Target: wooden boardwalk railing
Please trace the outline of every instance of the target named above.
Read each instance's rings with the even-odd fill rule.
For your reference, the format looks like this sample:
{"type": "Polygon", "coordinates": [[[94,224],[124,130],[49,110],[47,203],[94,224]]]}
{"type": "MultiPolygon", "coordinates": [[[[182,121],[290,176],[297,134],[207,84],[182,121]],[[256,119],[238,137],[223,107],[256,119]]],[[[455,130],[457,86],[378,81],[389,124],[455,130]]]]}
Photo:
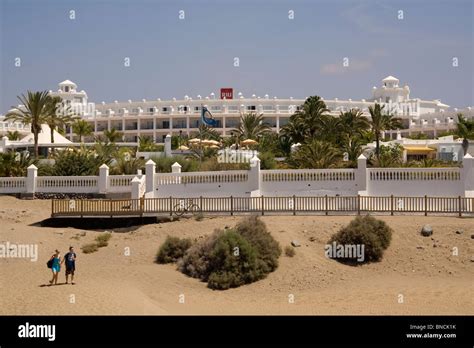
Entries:
{"type": "Polygon", "coordinates": [[[52,200],[52,217],[100,217],[131,216],[180,215],[202,213],[229,215],[246,213],[265,214],[285,213],[294,215],[298,213],[303,214],[318,213],[322,214],[337,213],[363,214],[372,212],[394,214],[412,213],[433,214],[455,214],[459,216],[474,214],[474,198],[466,197],[401,197],[393,196],[314,196],[310,197],[302,196],[278,197],[213,197],[179,198],[175,197],[109,200],[105,199],[63,200],[52,200]]]}

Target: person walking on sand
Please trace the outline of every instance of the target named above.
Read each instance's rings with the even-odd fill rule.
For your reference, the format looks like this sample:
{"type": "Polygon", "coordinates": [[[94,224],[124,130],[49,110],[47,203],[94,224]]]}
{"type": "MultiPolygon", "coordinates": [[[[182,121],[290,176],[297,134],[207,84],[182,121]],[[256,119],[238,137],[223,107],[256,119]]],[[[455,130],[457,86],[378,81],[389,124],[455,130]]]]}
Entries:
{"type": "Polygon", "coordinates": [[[66,279],[66,284],[68,284],[68,277],[70,273],[71,275],[71,284],[74,285],[74,276],[75,268],[76,252],[75,254],[74,249],[71,245],[69,248],[69,252],[65,255],[62,261],[63,262],[65,263],[66,269],[65,273],[66,279]]]}
{"type": "Polygon", "coordinates": [[[52,280],[49,281],[50,285],[54,284],[57,285],[59,270],[60,272],[61,257],[59,251],[56,249],[54,254],[51,256],[50,260],[51,264],[51,268],[53,275],[52,280]]]}

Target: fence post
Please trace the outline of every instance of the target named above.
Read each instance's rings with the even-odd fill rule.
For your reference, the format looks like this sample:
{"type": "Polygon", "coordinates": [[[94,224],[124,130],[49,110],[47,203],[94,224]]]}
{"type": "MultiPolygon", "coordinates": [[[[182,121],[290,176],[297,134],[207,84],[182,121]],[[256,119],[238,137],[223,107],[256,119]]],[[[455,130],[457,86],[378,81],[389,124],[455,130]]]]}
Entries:
{"type": "Polygon", "coordinates": [[[156,164],[153,160],[149,159],[146,163],[145,165],[146,187],[146,192],[155,192],[155,184],[154,175],[155,177],[156,164]]]}
{"type": "Polygon", "coordinates": [[[81,210],[80,208],[81,214],[81,218],[83,218],[84,206],[83,208],[84,202],[84,201],[82,198],[80,201],[81,210]]]}
{"type": "Polygon", "coordinates": [[[173,211],[172,200],[172,196],[169,197],[170,201],[169,200],[170,208],[170,216],[172,216],[173,211]]]}
{"type": "Polygon", "coordinates": [[[261,195],[261,213],[263,217],[264,214],[264,197],[265,196],[261,195]]]}
{"type": "MultiPolygon", "coordinates": [[[[171,167],[173,175],[174,174],[180,174],[182,166],[177,162],[175,162],[171,167]]],[[[177,178],[176,182],[179,184],[181,184],[181,175],[178,175],[177,178]]]]}
{"type": "Polygon", "coordinates": [[[296,197],[297,196],[293,195],[293,214],[295,217],[296,213],[296,197]]]}
{"type": "Polygon", "coordinates": [[[145,199],[143,195],[141,198],[140,196],[140,217],[143,217],[144,209],[144,205],[145,199]]]}
{"type": "Polygon", "coordinates": [[[109,176],[109,168],[106,164],[102,164],[99,168],[99,178],[98,182],[99,186],[99,194],[106,194],[108,190],[108,186],[109,182],[108,178],[109,176]]]}
{"type": "Polygon", "coordinates": [[[34,195],[36,191],[36,184],[37,174],[38,168],[33,164],[31,164],[27,169],[26,187],[26,191],[28,195],[32,195],[34,198],[34,195]]]}
{"type": "Polygon", "coordinates": [[[367,158],[362,154],[358,157],[357,162],[357,168],[355,172],[356,178],[357,191],[367,191],[368,189],[367,181],[368,183],[367,176],[367,158]]]}
{"type": "Polygon", "coordinates": [[[394,214],[394,197],[392,193],[390,201],[390,211],[392,217],[394,214]]]}
{"type": "Polygon", "coordinates": [[[427,216],[428,208],[428,202],[427,195],[425,195],[424,198],[424,215],[427,216]]]}
{"type": "Polygon", "coordinates": [[[110,216],[112,219],[113,215],[113,208],[112,199],[109,199],[109,204],[110,216]]]}
{"type": "Polygon", "coordinates": [[[248,178],[249,190],[252,191],[258,190],[258,192],[261,188],[261,182],[260,163],[260,159],[256,156],[255,156],[250,159],[250,169],[248,173],[248,178]]]}
{"type": "Polygon", "coordinates": [[[200,199],[200,204],[199,202],[200,208],[200,212],[202,215],[203,211],[203,207],[202,209],[203,205],[202,202],[203,204],[203,198],[201,194],[200,199]]]}
{"type": "Polygon", "coordinates": [[[464,186],[463,190],[465,196],[468,196],[468,192],[466,191],[470,191],[470,193],[474,192],[474,158],[469,154],[467,154],[463,157],[462,162],[462,166],[460,176],[461,174],[461,182],[462,182],[464,186]]]}
{"type": "Polygon", "coordinates": [[[230,198],[230,202],[231,216],[233,216],[233,197],[231,194],[230,198]]]}
{"type": "Polygon", "coordinates": [[[462,217],[462,209],[461,204],[462,200],[460,194],[458,197],[458,203],[459,217],[462,217]]]}
{"type": "Polygon", "coordinates": [[[328,196],[326,193],[325,198],[325,215],[328,215],[328,196]]]}

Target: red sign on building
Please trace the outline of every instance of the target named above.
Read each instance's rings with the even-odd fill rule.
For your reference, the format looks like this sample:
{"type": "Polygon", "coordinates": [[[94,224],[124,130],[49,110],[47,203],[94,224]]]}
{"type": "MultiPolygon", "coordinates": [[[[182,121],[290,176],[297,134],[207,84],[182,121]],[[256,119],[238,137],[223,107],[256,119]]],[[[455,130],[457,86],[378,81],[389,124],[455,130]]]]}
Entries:
{"type": "Polygon", "coordinates": [[[233,99],[233,88],[221,88],[220,91],[220,98],[223,99],[233,99]]]}

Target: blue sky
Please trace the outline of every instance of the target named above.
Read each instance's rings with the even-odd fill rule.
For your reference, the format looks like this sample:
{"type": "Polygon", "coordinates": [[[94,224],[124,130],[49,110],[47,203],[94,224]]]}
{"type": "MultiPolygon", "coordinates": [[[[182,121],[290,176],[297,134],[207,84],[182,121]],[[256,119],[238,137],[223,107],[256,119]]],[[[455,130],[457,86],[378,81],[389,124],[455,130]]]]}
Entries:
{"type": "Polygon", "coordinates": [[[79,89],[85,89],[91,101],[135,100],[205,95],[230,86],[248,96],[252,94],[301,98],[316,94],[328,98],[369,98],[372,86],[380,84],[380,79],[392,74],[411,87],[411,96],[426,99],[439,99],[454,107],[474,106],[473,47],[473,0],[350,1],[346,0],[319,1],[287,0],[190,0],[186,1],[118,0],[0,0],[1,37],[0,113],[5,113],[10,106],[17,104],[16,96],[28,90],[56,90],[58,82],[69,79],[77,83],[79,89]],[[349,58],[349,68],[342,68],[343,57],[349,58]],[[75,10],[76,20],[69,19],[69,10],[75,10]],[[131,67],[124,67],[124,58],[129,56],[131,67]],[[453,56],[458,58],[459,67],[452,67],[453,56]],[[179,19],[179,10],[185,10],[185,20],[179,19]],[[15,57],[21,58],[21,67],[15,67],[15,57]],[[240,67],[234,67],[234,56],[240,59],[240,67]],[[399,9],[403,11],[404,20],[397,19],[399,9]],[[290,9],[294,11],[294,19],[288,19],[290,9]]]}

